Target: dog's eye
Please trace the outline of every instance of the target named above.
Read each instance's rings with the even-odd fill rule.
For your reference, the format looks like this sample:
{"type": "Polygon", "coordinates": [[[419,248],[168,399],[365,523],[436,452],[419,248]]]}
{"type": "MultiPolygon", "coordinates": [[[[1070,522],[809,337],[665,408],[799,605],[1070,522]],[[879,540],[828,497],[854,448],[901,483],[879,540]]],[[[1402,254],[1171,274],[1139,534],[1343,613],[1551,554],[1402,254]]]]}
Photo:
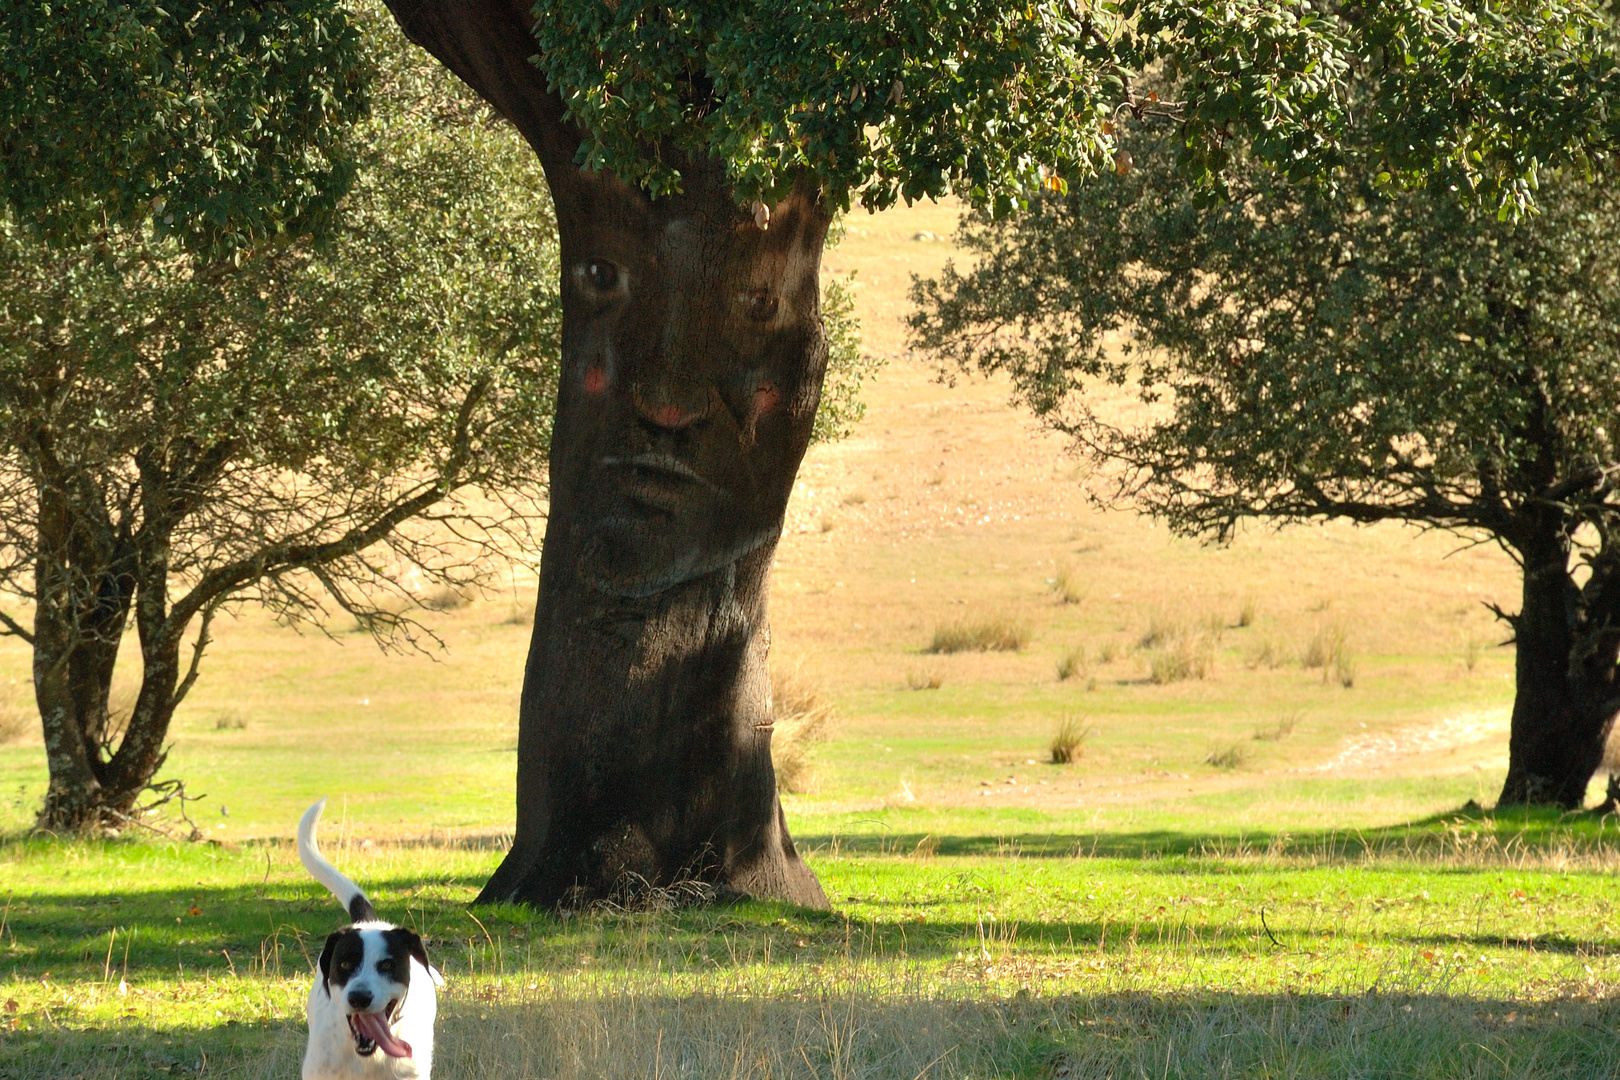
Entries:
{"type": "Polygon", "coordinates": [[[382,960],[377,963],[376,968],[379,973],[388,974],[392,972],[394,968],[394,963],[390,960],[382,960]]]}

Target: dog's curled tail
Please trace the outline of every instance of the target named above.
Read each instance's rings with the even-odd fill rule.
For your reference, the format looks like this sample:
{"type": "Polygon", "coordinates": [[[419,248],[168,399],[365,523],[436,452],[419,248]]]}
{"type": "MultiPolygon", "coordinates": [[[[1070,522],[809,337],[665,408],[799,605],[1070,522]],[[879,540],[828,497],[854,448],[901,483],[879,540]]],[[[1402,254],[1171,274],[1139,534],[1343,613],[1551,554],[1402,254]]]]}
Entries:
{"type": "Polygon", "coordinates": [[[327,888],[345,908],[353,922],[373,921],[377,917],[372,904],[359,887],[341,873],[321,855],[316,838],[317,826],[326,802],[324,797],[307,809],[299,823],[297,836],[299,856],[303,865],[315,880],[327,888]]]}

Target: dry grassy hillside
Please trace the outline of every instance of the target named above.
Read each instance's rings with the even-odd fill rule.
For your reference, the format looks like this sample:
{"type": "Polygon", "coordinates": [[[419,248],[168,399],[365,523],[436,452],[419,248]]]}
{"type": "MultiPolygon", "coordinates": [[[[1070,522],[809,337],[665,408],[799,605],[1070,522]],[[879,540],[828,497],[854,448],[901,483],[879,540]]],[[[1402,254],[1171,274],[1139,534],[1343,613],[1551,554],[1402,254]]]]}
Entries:
{"type": "MultiPolygon", "coordinates": [[[[821,838],[882,813],[951,816],[952,828],[995,833],[1034,821],[1055,827],[1226,831],[1383,823],[1494,795],[1503,769],[1512,659],[1482,601],[1515,605],[1515,569],[1500,551],[1397,528],[1317,527],[1247,534],[1225,550],[1174,539],[1149,521],[1087,503],[1088,470],[1006,401],[1004,386],[966,377],[949,387],[903,348],[909,275],[934,273],[953,253],[954,208],[930,205],[852,219],[846,240],[826,260],[829,274],[852,273],[867,348],[887,359],[853,438],[811,451],[790,510],[772,595],[776,660],[821,686],[838,710],[830,741],[812,749],[808,792],[788,800],[798,831],[821,838]],[[1017,651],[929,653],[940,629],[974,638],[988,622],[1025,645],[1017,651]],[[1075,765],[1044,765],[1048,740],[1066,719],[1082,737],[1075,765]]],[[[520,569],[484,596],[423,613],[449,644],[437,657],[379,655],[364,635],[339,626],[336,641],[279,627],[252,611],[225,625],[177,725],[170,770],[210,797],[193,811],[214,836],[288,833],[298,810],[319,793],[346,794],[349,819],[374,831],[499,830],[509,822],[516,708],[534,586],[533,570],[520,569]]],[[[23,825],[44,781],[37,735],[0,749],[0,825],[23,825]]],[[[0,710],[25,708],[27,657],[14,640],[0,645],[0,710]]]]}

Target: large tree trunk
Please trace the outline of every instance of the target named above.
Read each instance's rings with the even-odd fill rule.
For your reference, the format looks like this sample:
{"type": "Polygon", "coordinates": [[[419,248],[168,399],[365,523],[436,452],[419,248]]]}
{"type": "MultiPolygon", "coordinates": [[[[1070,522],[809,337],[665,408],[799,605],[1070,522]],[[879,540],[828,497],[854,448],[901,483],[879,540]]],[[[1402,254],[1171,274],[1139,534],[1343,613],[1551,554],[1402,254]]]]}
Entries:
{"type": "Polygon", "coordinates": [[[1614,606],[1620,575],[1612,582],[1604,565],[1599,563],[1584,589],[1577,585],[1570,571],[1570,549],[1561,520],[1539,523],[1534,540],[1521,546],[1524,574],[1522,611],[1512,620],[1516,643],[1516,693],[1511,722],[1509,770],[1498,805],[1548,804],[1570,809],[1582,807],[1588,784],[1600,764],[1616,711],[1616,627],[1607,609],[1614,606]]]}
{"type": "Polygon", "coordinates": [[[563,906],[687,881],[824,908],[827,898],[788,838],[771,769],[766,597],[769,571],[793,481],[811,432],[826,360],[819,310],[819,261],[829,217],[813,190],[802,188],[766,216],[741,206],[712,162],[687,162],[682,195],[652,201],[609,175],[582,173],[573,160],[579,139],[528,57],[534,52],[524,0],[389,0],[400,25],[510,119],[539,153],[556,203],[563,269],[563,360],[550,474],[551,499],[537,614],[521,705],[515,845],[479,899],[563,906]]]}

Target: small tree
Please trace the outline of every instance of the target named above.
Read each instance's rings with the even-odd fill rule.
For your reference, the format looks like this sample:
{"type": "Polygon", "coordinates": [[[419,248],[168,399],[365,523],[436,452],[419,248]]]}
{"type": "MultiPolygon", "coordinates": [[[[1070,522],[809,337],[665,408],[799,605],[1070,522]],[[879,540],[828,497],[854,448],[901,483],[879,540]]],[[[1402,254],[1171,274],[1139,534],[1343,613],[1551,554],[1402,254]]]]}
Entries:
{"type": "Polygon", "coordinates": [[[1065,197],[1048,196],[1016,220],[966,222],[963,238],[979,265],[915,287],[914,338],[949,364],[1010,373],[1021,398],[1086,450],[1121,469],[1118,495],[1186,534],[1226,541],[1243,519],[1405,521],[1495,540],[1523,567],[1523,605],[1507,619],[1518,647],[1509,772],[1499,802],[1580,805],[1620,702],[1620,264],[1620,199],[1607,179],[1543,176],[1539,214],[1511,223],[1474,209],[1444,184],[1400,195],[1369,169],[1329,185],[1294,184],[1261,167],[1234,171],[1228,201],[1203,198],[1175,174],[1174,134],[1150,127],[1129,140],[1134,167],[1065,197]],[[1141,426],[1118,428],[1087,406],[1085,386],[1096,379],[1131,388],[1151,409],[1141,426]]]}
{"type": "MultiPolygon", "coordinates": [[[[104,193],[100,225],[72,201],[38,208],[17,185],[0,229],[0,587],[32,602],[32,618],[0,612],[5,629],[29,642],[51,778],[40,825],[75,828],[126,823],[162,764],[170,718],[197,678],[212,619],[224,606],[256,600],[287,619],[325,622],[334,603],[386,642],[415,642],[415,624],[387,594],[401,592],[400,571],[410,567],[462,587],[507,534],[524,535],[540,508],[559,346],[555,231],[543,178],[526,149],[464,88],[409,47],[373,10],[369,54],[350,58],[350,68],[374,72],[370,118],[330,110],[238,172],[287,166],[266,197],[303,185],[296,164],[342,158],[347,194],[321,219],[263,211],[261,225],[240,222],[228,204],[217,221],[184,199],[196,146],[158,147],[175,158],[180,194],[142,190],[145,213],[120,223],[118,192],[104,193]],[[139,692],[126,716],[108,707],[118,648],[130,623],[140,639],[139,692]]],[[[286,10],[274,3],[234,8],[136,12],[148,21],[128,23],[116,4],[86,12],[137,41],[164,37],[177,52],[196,45],[188,24],[252,41],[256,22],[286,10]]],[[[197,93],[230,99],[242,67],[263,64],[261,84],[329,77],[318,65],[287,71],[267,44],[265,55],[242,53],[197,93]]],[[[258,129],[220,130],[244,115],[222,106],[210,132],[223,145],[252,144],[258,129]]],[[[353,45],[354,32],[330,9],[309,30],[353,45]]],[[[91,84],[63,80],[71,105],[93,110],[91,84]]],[[[148,158],[166,135],[144,132],[148,158]]],[[[114,65],[112,80],[141,81],[114,65]]]]}

